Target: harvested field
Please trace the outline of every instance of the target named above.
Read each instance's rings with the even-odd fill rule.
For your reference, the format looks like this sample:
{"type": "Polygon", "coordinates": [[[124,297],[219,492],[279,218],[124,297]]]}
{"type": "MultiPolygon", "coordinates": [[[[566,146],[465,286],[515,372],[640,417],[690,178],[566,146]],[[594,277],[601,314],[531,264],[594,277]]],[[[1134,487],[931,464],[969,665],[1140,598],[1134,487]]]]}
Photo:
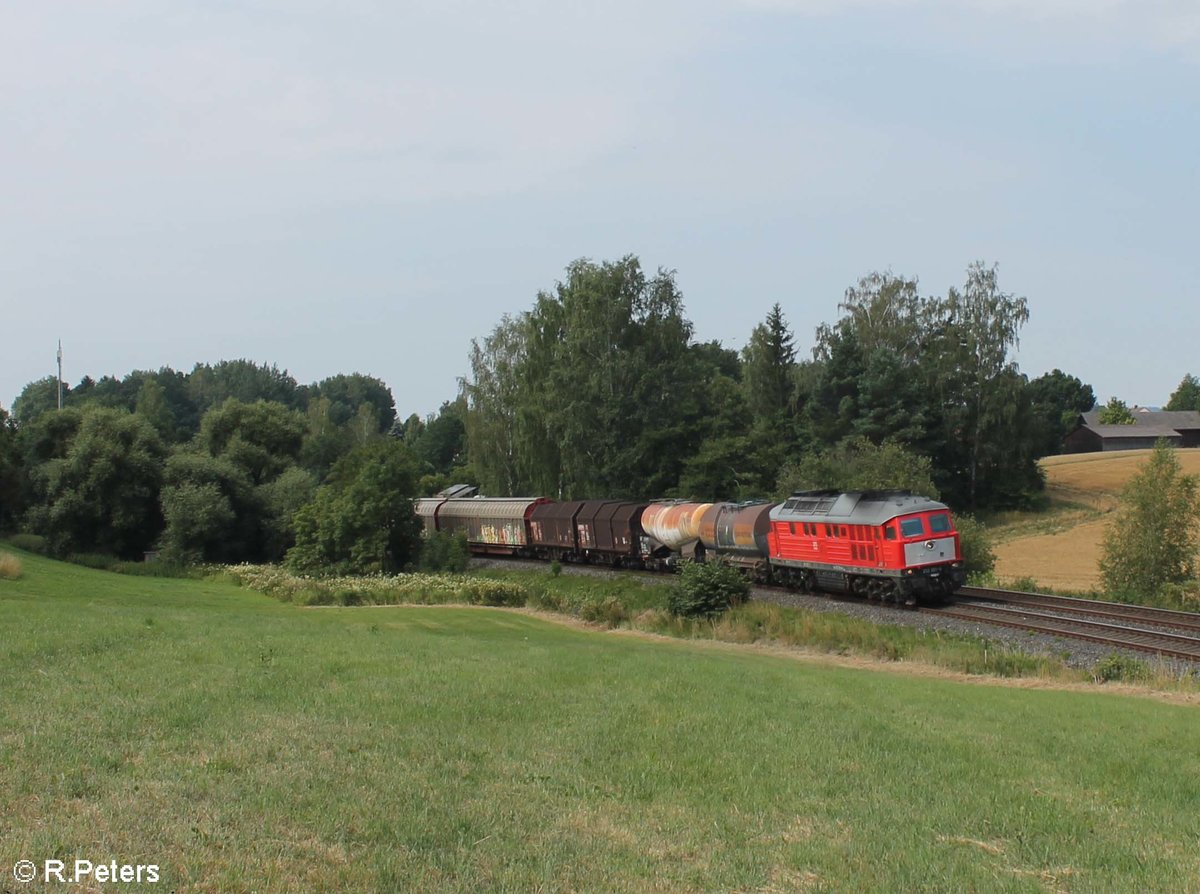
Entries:
{"type": "MultiPolygon", "coordinates": [[[[1150,450],[1077,454],[1044,458],[1041,463],[1047,474],[1047,493],[1052,507],[1047,514],[1028,514],[1007,519],[997,528],[996,573],[1005,581],[1028,576],[1043,585],[1056,588],[1085,591],[1100,587],[1100,580],[1097,566],[1109,514],[1116,508],[1121,491],[1150,455],[1150,450]]],[[[1200,475],[1200,449],[1177,451],[1184,473],[1200,475]]]]}

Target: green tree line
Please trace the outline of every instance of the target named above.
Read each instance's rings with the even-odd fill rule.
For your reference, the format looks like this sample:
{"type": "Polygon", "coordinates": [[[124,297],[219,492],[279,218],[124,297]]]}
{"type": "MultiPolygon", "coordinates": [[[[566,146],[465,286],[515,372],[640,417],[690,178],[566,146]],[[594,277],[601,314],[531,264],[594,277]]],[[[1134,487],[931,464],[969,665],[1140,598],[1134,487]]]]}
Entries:
{"type": "Polygon", "coordinates": [[[64,409],[57,409],[57,383],[51,378],[29,383],[15,402],[12,416],[0,408],[0,530],[35,534],[56,555],[99,553],[133,559],[152,549],[177,562],[275,562],[291,554],[297,567],[315,568],[314,556],[329,557],[315,545],[330,541],[329,528],[336,528],[341,568],[368,571],[400,568],[412,560],[418,545],[417,530],[409,520],[412,499],[421,488],[435,489],[465,477],[465,429],[462,402],[447,402],[436,415],[398,422],[390,389],[381,380],[360,374],[338,375],[304,387],[279,368],[241,360],[198,365],[188,375],[166,368],[95,380],[89,377],[65,391],[64,409]],[[327,510],[334,503],[345,512],[334,519],[327,510]],[[333,496],[349,494],[340,504],[333,496]]]}
{"type": "MultiPolygon", "coordinates": [[[[996,266],[970,264],[961,284],[940,295],[922,295],[917,279],[886,271],[866,274],[829,305],[833,316],[805,342],[790,328],[784,303],[774,303],[749,330],[741,351],[697,339],[673,270],[644,271],[635,255],[614,261],[577,260],[525,310],[507,316],[473,343],[457,397],[429,416],[398,417],[392,393],[382,381],[356,372],[301,386],[286,370],[242,360],[83,379],[64,389],[65,409],[57,410],[57,383],[50,377],[30,383],[0,419],[0,529],[38,534],[58,553],[101,551],[132,558],[152,548],[183,561],[277,561],[287,556],[303,567],[399,568],[414,559],[416,534],[404,502],[456,482],[475,483],[493,495],[726,499],[777,498],[801,487],[910,487],[967,511],[1036,505],[1043,482],[1035,460],[1057,450],[1079,414],[1096,404],[1091,387],[1059,369],[1030,381],[1012,358],[1030,314],[1027,300],[1002,290],[996,266]]],[[[1171,401],[1182,408],[1200,392],[1190,374],[1171,401]]]]}

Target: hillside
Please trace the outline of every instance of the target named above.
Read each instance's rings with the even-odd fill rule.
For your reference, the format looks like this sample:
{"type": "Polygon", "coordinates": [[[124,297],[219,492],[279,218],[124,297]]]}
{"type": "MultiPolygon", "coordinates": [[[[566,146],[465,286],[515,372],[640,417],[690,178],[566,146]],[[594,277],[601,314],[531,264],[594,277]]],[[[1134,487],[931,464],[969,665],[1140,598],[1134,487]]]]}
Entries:
{"type": "MultiPolygon", "coordinates": [[[[1032,578],[1040,584],[1063,589],[1086,590],[1099,587],[1100,581],[1097,565],[1109,514],[1116,507],[1120,491],[1153,451],[1147,450],[1077,454],[1044,458],[1042,463],[1046,476],[1050,509],[1045,513],[1006,516],[994,529],[997,539],[997,574],[1003,579],[1032,578]]],[[[1200,474],[1200,450],[1179,450],[1182,469],[1188,474],[1200,474]]]]}
{"type": "Polygon", "coordinates": [[[222,583],[129,578],[24,556],[25,576],[0,583],[0,680],[0,836],[6,868],[21,858],[157,863],[165,890],[191,892],[429,891],[887,891],[1188,890],[1196,878],[1194,803],[1200,798],[1199,715],[1194,707],[1111,694],[1023,689],[833,667],[734,647],[646,639],[567,627],[511,611],[438,607],[298,608],[222,583]]]}

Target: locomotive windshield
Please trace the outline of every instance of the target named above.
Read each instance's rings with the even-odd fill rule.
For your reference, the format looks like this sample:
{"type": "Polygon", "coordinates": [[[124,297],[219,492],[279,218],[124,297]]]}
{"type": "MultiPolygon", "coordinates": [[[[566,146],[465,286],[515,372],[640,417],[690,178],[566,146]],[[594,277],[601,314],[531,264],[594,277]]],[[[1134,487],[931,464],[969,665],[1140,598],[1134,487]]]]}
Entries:
{"type": "Polygon", "coordinates": [[[931,532],[936,534],[949,532],[952,529],[948,515],[944,513],[939,513],[930,516],[929,520],[931,532]]]}
{"type": "Polygon", "coordinates": [[[923,521],[920,517],[901,519],[901,533],[903,537],[911,537],[922,536],[926,533],[923,521]]]}

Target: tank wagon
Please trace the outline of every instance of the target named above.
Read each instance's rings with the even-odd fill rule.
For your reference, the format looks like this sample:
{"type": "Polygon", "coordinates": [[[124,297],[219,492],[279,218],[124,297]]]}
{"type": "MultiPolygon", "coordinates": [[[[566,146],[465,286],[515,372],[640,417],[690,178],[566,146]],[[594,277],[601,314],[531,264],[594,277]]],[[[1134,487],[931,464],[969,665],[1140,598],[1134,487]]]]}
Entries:
{"type": "Polygon", "coordinates": [[[647,566],[664,569],[673,567],[682,561],[702,561],[704,556],[700,527],[703,515],[714,504],[676,501],[651,503],[642,513],[641,525],[645,535],[642,547],[643,559],[647,566]]]}
{"type": "Polygon", "coordinates": [[[745,504],[725,503],[712,504],[700,519],[700,536],[706,557],[713,557],[742,569],[759,582],[767,582],[772,578],[769,557],[769,535],[771,524],[770,515],[773,505],[765,501],[745,504]]]}
{"type": "Polygon", "coordinates": [[[715,503],[602,500],[555,502],[543,497],[491,498],[475,496],[471,488],[457,488],[417,501],[416,511],[427,531],[463,532],[473,554],[501,554],[634,568],[670,569],[684,562],[720,561],[737,567],[759,582],[776,582],[802,589],[849,593],[869,599],[906,605],[942,600],[965,582],[959,539],[947,506],[924,497],[901,491],[846,492],[827,490],[797,492],[781,503],[715,503]]]}

